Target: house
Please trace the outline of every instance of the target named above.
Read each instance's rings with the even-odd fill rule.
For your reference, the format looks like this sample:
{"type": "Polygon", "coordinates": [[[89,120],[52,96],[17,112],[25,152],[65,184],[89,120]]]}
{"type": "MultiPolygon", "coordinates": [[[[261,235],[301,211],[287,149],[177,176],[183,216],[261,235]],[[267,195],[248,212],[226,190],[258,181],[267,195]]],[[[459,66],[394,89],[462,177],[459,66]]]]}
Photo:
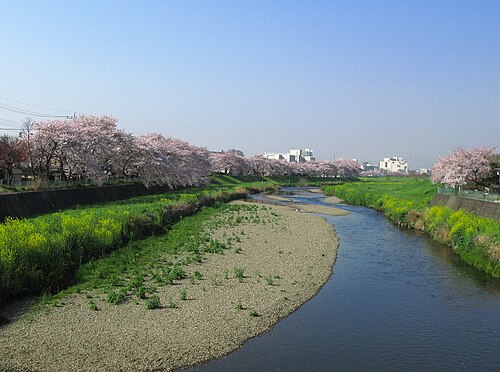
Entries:
{"type": "Polygon", "coordinates": [[[263,155],[264,158],[280,160],[284,160],[291,163],[307,162],[316,160],[313,154],[313,150],[309,149],[302,150],[300,149],[290,149],[290,153],[271,153],[265,152],[263,155]]]}
{"type": "Polygon", "coordinates": [[[399,157],[390,157],[388,158],[384,158],[384,160],[380,162],[379,167],[380,171],[388,173],[405,173],[405,175],[409,171],[407,163],[403,158],[399,157]]]}

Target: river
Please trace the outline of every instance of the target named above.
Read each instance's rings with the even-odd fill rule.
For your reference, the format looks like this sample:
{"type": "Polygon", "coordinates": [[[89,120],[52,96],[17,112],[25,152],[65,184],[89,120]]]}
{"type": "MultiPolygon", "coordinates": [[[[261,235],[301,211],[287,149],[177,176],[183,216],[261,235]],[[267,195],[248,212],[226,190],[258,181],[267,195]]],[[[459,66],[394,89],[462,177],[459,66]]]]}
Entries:
{"type": "MultiPolygon", "coordinates": [[[[324,216],[336,229],[340,242],[337,260],[333,268],[333,275],[317,295],[292,314],[278,323],[270,332],[247,341],[243,347],[225,357],[191,369],[193,371],[310,371],[355,370],[359,371],[378,370],[474,370],[487,371],[500,370],[500,282],[484,275],[455,258],[448,247],[438,244],[420,232],[399,228],[378,212],[367,208],[347,205],[335,205],[352,213],[346,216],[324,216]]],[[[323,195],[288,188],[295,193],[290,197],[297,202],[325,205],[323,195]]]]}

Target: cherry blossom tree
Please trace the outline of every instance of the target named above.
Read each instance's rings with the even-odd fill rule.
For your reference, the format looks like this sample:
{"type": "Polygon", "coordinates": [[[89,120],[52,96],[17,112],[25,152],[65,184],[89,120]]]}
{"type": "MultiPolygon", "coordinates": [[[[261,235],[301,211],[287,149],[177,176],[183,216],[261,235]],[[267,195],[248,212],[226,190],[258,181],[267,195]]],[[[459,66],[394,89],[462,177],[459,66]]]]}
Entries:
{"type": "Polygon", "coordinates": [[[48,122],[35,123],[33,127],[35,131],[31,138],[31,142],[29,137],[23,137],[23,140],[25,140],[31,154],[30,164],[29,165],[34,176],[43,174],[46,179],[50,179],[54,165],[60,162],[57,152],[62,146],[60,138],[66,130],[66,125],[63,124],[63,121],[46,121],[48,122]]]}
{"type": "Polygon", "coordinates": [[[31,156],[30,167],[34,174],[44,173],[47,179],[55,177],[56,172],[61,179],[71,178],[88,179],[92,180],[98,184],[102,184],[109,176],[121,176],[126,175],[132,156],[130,149],[134,148],[133,137],[122,130],[117,129],[117,119],[110,116],[88,116],[82,115],[75,119],[69,120],[52,120],[34,124],[35,133],[27,138],[31,156]]]}
{"type": "Polygon", "coordinates": [[[66,129],[60,139],[62,144],[58,149],[61,153],[61,162],[68,171],[69,176],[90,179],[100,185],[110,177],[118,177],[128,175],[133,154],[130,150],[134,148],[134,139],[131,135],[117,128],[117,119],[110,116],[87,116],[83,115],[74,120],[66,121],[66,129]]]}
{"type": "Polygon", "coordinates": [[[288,175],[292,174],[292,169],[289,163],[282,160],[264,158],[262,155],[256,155],[249,160],[253,169],[253,173],[255,174],[267,176],[279,176],[288,175]]]}
{"type": "Polygon", "coordinates": [[[219,152],[215,153],[210,154],[212,166],[214,172],[227,174],[235,176],[246,175],[250,174],[252,171],[252,166],[249,160],[243,157],[230,152],[219,152]]]}
{"type": "Polygon", "coordinates": [[[353,160],[349,159],[339,159],[333,161],[337,167],[338,169],[338,175],[342,177],[354,177],[358,175],[362,171],[361,167],[358,163],[353,160]]]}
{"type": "Polygon", "coordinates": [[[4,169],[7,173],[7,176],[9,183],[12,181],[13,175],[13,170],[20,165],[20,163],[27,159],[28,155],[27,148],[24,143],[16,137],[4,135],[0,137],[0,169],[4,169]]]}
{"type": "Polygon", "coordinates": [[[196,186],[206,183],[211,172],[211,167],[210,158],[206,149],[192,146],[185,142],[177,139],[167,138],[159,134],[150,134],[137,137],[137,160],[134,165],[137,173],[144,184],[148,187],[154,185],[165,185],[171,188],[183,186],[196,186]]]}
{"type": "Polygon", "coordinates": [[[313,171],[316,176],[327,177],[336,177],[338,173],[338,169],[337,164],[333,161],[318,161],[316,162],[312,162],[311,166],[314,166],[314,171],[313,171]]]}
{"type": "Polygon", "coordinates": [[[462,148],[458,148],[452,151],[449,155],[439,158],[432,168],[432,176],[431,178],[433,182],[439,182],[454,187],[462,186],[468,183],[486,187],[487,185],[484,180],[491,176],[492,169],[490,163],[489,157],[495,152],[496,148],[479,147],[468,150],[462,148]]]}

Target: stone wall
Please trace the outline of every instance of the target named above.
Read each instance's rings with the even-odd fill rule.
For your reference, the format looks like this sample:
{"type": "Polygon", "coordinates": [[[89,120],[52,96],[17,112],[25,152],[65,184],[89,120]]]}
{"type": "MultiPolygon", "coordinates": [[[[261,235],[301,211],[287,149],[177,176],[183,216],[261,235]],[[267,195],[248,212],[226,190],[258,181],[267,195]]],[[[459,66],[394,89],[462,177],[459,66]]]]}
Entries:
{"type": "Polygon", "coordinates": [[[495,203],[472,199],[465,198],[457,196],[437,194],[431,202],[430,204],[431,206],[438,205],[442,205],[447,206],[455,210],[462,209],[474,213],[483,217],[492,219],[496,220],[500,222],[500,203],[495,203]]]}
{"type": "Polygon", "coordinates": [[[72,189],[64,189],[0,194],[0,221],[2,221],[7,217],[23,218],[48,213],[54,212],[79,205],[86,205],[126,199],[137,196],[141,196],[162,193],[169,191],[168,187],[156,187],[146,188],[145,186],[137,184],[138,185],[128,185],[97,187],[91,187],[72,189]]]}

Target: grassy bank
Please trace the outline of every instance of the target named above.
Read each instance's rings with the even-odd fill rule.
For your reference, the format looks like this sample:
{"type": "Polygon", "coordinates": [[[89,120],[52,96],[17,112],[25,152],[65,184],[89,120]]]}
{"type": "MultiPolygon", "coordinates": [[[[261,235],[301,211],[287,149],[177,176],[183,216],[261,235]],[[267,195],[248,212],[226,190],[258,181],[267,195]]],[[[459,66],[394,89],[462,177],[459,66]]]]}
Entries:
{"type": "Polygon", "coordinates": [[[331,225],[320,217],[300,213],[289,207],[238,201],[234,203],[218,203],[178,222],[168,233],[132,242],[110,254],[81,266],[77,272],[77,284],[54,297],[42,296],[43,301],[34,307],[22,301],[7,307],[1,312],[6,322],[0,329],[0,370],[64,371],[69,370],[170,370],[189,366],[224,355],[242,345],[246,340],[269,330],[278,322],[316,294],[332,273],[332,265],[336,258],[338,243],[331,225]]]}
{"type": "MultiPolygon", "coordinates": [[[[227,250],[232,249],[235,243],[241,241],[242,236],[234,233],[221,239],[215,239],[211,237],[212,231],[223,226],[234,229],[243,223],[263,224],[276,222],[277,216],[268,211],[266,206],[237,205],[218,202],[211,206],[205,206],[197,213],[179,220],[168,233],[132,242],[106,256],[89,262],[79,267],[76,272],[74,285],[59,293],[55,296],[46,296],[45,300],[54,303],[70,294],[96,289],[104,293],[106,302],[113,304],[119,304],[131,299],[137,302],[142,301],[147,309],[148,301],[160,286],[173,285],[176,281],[186,278],[185,267],[192,263],[201,263],[205,253],[223,254],[227,250]],[[258,212],[267,214],[264,219],[260,217],[258,212]],[[238,216],[242,213],[248,214],[244,219],[238,216]]],[[[189,278],[192,283],[201,279],[201,275],[197,271],[189,278]]]]}
{"type": "Polygon", "coordinates": [[[0,224],[0,305],[10,299],[28,294],[53,293],[75,282],[75,271],[85,263],[119,249],[129,242],[139,240],[149,236],[163,234],[183,217],[193,214],[203,207],[219,201],[223,202],[244,196],[246,192],[254,192],[283,185],[314,185],[320,182],[332,183],[336,179],[308,178],[295,176],[285,177],[272,177],[250,176],[234,177],[220,174],[212,176],[213,185],[207,187],[186,189],[163,194],[138,197],[120,201],[76,208],[27,219],[8,219],[0,224]]]}
{"type": "Polygon", "coordinates": [[[361,205],[383,211],[386,216],[398,224],[408,225],[409,221],[407,217],[408,212],[412,210],[422,210],[426,207],[436,194],[437,187],[427,180],[407,178],[394,178],[368,179],[364,179],[359,182],[352,182],[337,186],[330,186],[322,187],[323,192],[327,195],[335,196],[355,205],[361,205]]]}
{"type": "Polygon", "coordinates": [[[282,176],[261,176],[257,175],[235,176],[217,174],[212,176],[211,177],[213,181],[233,184],[238,184],[242,182],[264,182],[282,186],[315,186],[336,185],[341,184],[347,181],[352,181],[352,179],[342,178],[320,177],[308,177],[296,175],[282,176]]]}
{"type": "Polygon", "coordinates": [[[171,193],[134,198],[122,201],[67,210],[60,212],[22,220],[9,219],[0,225],[0,305],[8,299],[22,295],[57,291],[73,282],[76,270],[84,263],[122,247],[128,242],[142,239],[147,236],[163,234],[175,223],[183,217],[193,214],[204,206],[220,201],[226,201],[241,197],[250,191],[256,191],[271,187],[269,183],[240,183],[236,185],[224,184],[209,187],[188,189],[171,193]]]}
{"type": "Polygon", "coordinates": [[[382,211],[386,216],[396,223],[425,231],[438,241],[451,246],[454,252],[460,256],[463,260],[477,268],[490,274],[495,277],[500,278],[500,224],[496,221],[480,217],[462,210],[454,211],[448,207],[438,206],[428,207],[429,203],[435,195],[437,186],[426,180],[406,178],[385,178],[381,179],[370,179],[359,182],[347,183],[343,185],[323,187],[323,192],[327,195],[332,195],[340,198],[352,204],[365,206],[382,211]]]}

